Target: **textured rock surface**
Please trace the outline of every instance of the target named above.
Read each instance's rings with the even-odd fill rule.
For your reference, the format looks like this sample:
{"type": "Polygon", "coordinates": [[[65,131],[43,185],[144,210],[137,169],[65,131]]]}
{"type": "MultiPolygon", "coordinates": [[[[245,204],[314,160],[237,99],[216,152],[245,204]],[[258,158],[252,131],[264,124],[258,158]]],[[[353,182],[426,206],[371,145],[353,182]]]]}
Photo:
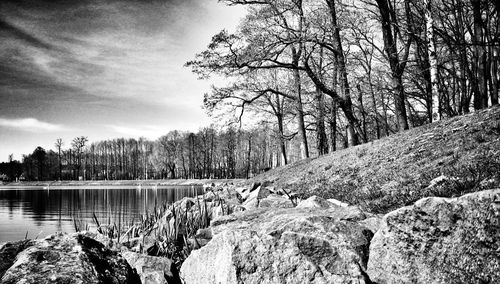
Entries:
{"type": "Polygon", "coordinates": [[[32,245],[31,240],[24,240],[20,241],[12,242],[4,244],[0,248],[0,280],[8,268],[10,268],[15,261],[15,257],[22,251],[26,248],[32,245]]]}
{"type": "Polygon", "coordinates": [[[469,194],[455,199],[435,198],[437,197],[421,199],[412,206],[402,208],[385,215],[380,230],[375,234],[370,247],[370,256],[368,270],[371,279],[378,283],[500,283],[500,189],[496,189],[469,194]]]}
{"type": "Polygon", "coordinates": [[[337,205],[334,204],[322,198],[315,195],[312,196],[300,202],[297,206],[299,208],[329,208],[337,205]]]}
{"type": "Polygon", "coordinates": [[[23,249],[16,254],[14,261],[6,271],[1,279],[1,283],[140,283],[139,277],[123,258],[116,252],[109,250],[101,243],[86,235],[80,234],[56,234],[43,239],[30,241],[25,244],[23,249]]]}
{"type": "Polygon", "coordinates": [[[159,257],[149,256],[133,252],[124,252],[122,254],[131,267],[135,269],[140,277],[142,284],[167,284],[180,283],[179,275],[173,264],[171,260],[163,257],[159,257]]]}
{"type": "Polygon", "coordinates": [[[291,208],[295,207],[291,200],[287,197],[274,194],[270,194],[270,195],[264,198],[259,201],[258,207],[263,208],[291,208]]]}
{"type": "Polygon", "coordinates": [[[203,248],[193,251],[181,268],[181,277],[188,283],[368,283],[364,272],[368,258],[368,248],[372,232],[358,223],[367,216],[356,207],[341,208],[337,207],[328,209],[305,208],[301,209],[259,209],[242,212],[214,220],[212,225],[213,239],[203,248]]]}
{"type": "Polygon", "coordinates": [[[250,192],[250,193],[246,199],[242,204],[242,206],[246,208],[247,210],[251,209],[256,208],[258,207],[261,200],[269,196],[271,193],[267,188],[262,186],[258,186],[257,188],[250,192]]]}

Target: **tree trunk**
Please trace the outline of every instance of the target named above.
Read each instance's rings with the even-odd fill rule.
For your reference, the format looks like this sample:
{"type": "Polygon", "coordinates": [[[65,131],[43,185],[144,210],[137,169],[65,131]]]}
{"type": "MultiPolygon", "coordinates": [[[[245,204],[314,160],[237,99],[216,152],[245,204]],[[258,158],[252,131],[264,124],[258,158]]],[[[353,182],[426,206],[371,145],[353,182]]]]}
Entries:
{"type": "Polygon", "coordinates": [[[459,114],[465,114],[470,112],[470,96],[468,90],[467,81],[471,84],[473,91],[475,88],[473,87],[476,81],[472,78],[468,80],[467,76],[471,74],[467,57],[467,53],[465,36],[465,32],[463,20],[463,8],[464,2],[460,1],[457,2],[453,1],[452,3],[456,8],[457,13],[455,17],[456,19],[456,25],[458,29],[459,41],[459,49],[458,47],[459,57],[460,89],[461,97],[459,103],[459,114]]]}
{"type": "Polygon", "coordinates": [[[362,133],[359,133],[362,135],[362,139],[365,141],[368,141],[367,133],[366,120],[366,113],[363,102],[363,94],[361,88],[361,87],[358,83],[357,85],[358,95],[358,99],[360,111],[362,119],[361,121],[362,123],[362,133]]]}
{"type": "MultiPolygon", "coordinates": [[[[302,99],[302,89],[301,82],[300,73],[298,69],[293,69],[294,77],[294,82],[296,94],[296,108],[297,114],[298,130],[301,143],[301,158],[309,158],[309,154],[307,138],[304,119],[304,115],[302,99]]],[[[298,57],[299,56],[295,55],[296,59],[294,59],[294,64],[298,65],[298,57]]]]}
{"type": "MultiPolygon", "coordinates": [[[[333,44],[336,51],[335,55],[336,59],[337,71],[339,76],[340,90],[341,88],[343,102],[340,102],[340,106],[345,114],[349,124],[355,131],[348,133],[351,135],[356,134],[355,132],[359,133],[361,136],[363,144],[367,142],[362,133],[362,129],[354,115],[352,109],[352,104],[350,92],[350,88],[349,84],[347,71],[346,66],[346,61],[344,56],[342,44],[340,34],[340,30],[337,21],[336,9],[335,4],[335,0],[326,0],[329,10],[331,18],[332,26],[334,33],[333,40],[333,44]]],[[[356,137],[350,136],[351,140],[357,143],[356,137]]]]}
{"type": "Polygon", "coordinates": [[[405,105],[406,101],[406,98],[402,81],[402,75],[393,73],[393,77],[391,81],[392,81],[394,88],[394,96],[395,112],[397,120],[398,130],[399,131],[405,130],[409,129],[408,119],[405,105]]]}
{"type": "Polygon", "coordinates": [[[408,122],[405,105],[405,94],[402,80],[402,76],[408,55],[410,41],[408,41],[402,60],[399,59],[398,50],[393,32],[392,26],[396,24],[391,18],[391,11],[388,0],[376,0],[381,16],[382,33],[384,41],[384,49],[388,57],[391,70],[391,81],[394,91],[395,114],[397,119],[398,129],[400,131],[408,129],[408,122]]]}
{"type": "Polygon", "coordinates": [[[316,95],[317,109],[318,109],[316,121],[317,135],[317,145],[318,155],[323,155],[328,153],[328,146],[325,127],[324,118],[325,117],[324,110],[324,97],[322,92],[317,87],[316,89],[316,95]]]}
{"type": "MultiPolygon", "coordinates": [[[[316,126],[316,144],[319,157],[320,156],[328,153],[328,144],[326,135],[325,122],[324,123],[325,115],[324,94],[318,86],[316,86],[316,90],[315,99],[317,105],[316,126]]],[[[319,63],[317,68],[318,70],[318,76],[323,80],[322,70],[323,68],[323,48],[320,48],[319,57],[319,63]]]]}
{"type": "Polygon", "coordinates": [[[384,129],[386,137],[390,135],[390,128],[388,119],[387,106],[386,102],[385,101],[385,97],[383,93],[381,95],[382,104],[382,108],[384,116],[384,129]]]}
{"type": "Polygon", "coordinates": [[[248,175],[250,175],[251,159],[252,143],[252,139],[251,135],[249,135],[248,140],[248,144],[247,159],[246,176],[247,180],[250,176],[248,175]]]}
{"type": "Polygon", "coordinates": [[[473,16],[474,28],[474,32],[472,36],[473,44],[473,51],[475,71],[475,77],[472,81],[476,81],[474,97],[474,107],[476,110],[486,108],[488,105],[487,86],[486,63],[486,52],[484,44],[483,31],[483,22],[481,14],[481,0],[471,0],[473,16]]]}
{"type": "Polygon", "coordinates": [[[430,66],[430,77],[432,93],[431,95],[432,99],[431,110],[432,108],[431,122],[441,120],[440,102],[440,95],[438,87],[438,79],[437,60],[437,56],[435,43],[434,36],[434,27],[432,15],[432,0],[424,0],[425,8],[426,30],[426,36],[428,48],[428,53],[430,66]]]}
{"type": "Polygon", "coordinates": [[[499,66],[498,62],[499,56],[498,51],[498,47],[491,47],[491,67],[490,73],[492,85],[491,91],[491,104],[494,105],[498,105],[499,103],[499,87],[498,70],[498,66],[499,66]]]}
{"type": "Polygon", "coordinates": [[[62,169],[61,154],[61,149],[59,146],[58,151],[58,158],[59,174],[59,180],[62,180],[62,169]]]}
{"type": "Polygon", "coordinates": [[[375,114],[376,134],[377,139],[379,139],[381,138],[380,127],[380,123],[379,121],[380,115],[378,111],[377,106],[376,100],[371,77],[371,63],[368,67],[368,72],[367,72],[371,98],[372,99],[373,109],[373,110],[375,114]]]}
{"type": "Polygon", "coordinates": [[[329,122],[330,132],[330,136],[331,150],[332,152],[336,151],[337,137],[337,112],[338,108],[337,103],[333,100],[332,99],[331,114],[330,120],[329,122]]]}
{"type": "Polygon", "coordinates": [[[283,163],[284,165],[288,164],[287,157],[285,141],[284,132],[283,116],[281,114],[277,116],[278,122],[278,126],[280,137],[280,145],[283,163]]]}

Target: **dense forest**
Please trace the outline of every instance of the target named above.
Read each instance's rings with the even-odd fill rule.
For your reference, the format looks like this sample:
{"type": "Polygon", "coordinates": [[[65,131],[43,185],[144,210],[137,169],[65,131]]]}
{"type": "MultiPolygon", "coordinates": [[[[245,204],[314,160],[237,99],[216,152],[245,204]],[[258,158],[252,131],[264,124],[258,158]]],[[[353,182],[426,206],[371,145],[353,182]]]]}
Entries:
{"type": "Polygon", "coordinates": [[[204,95],[204,107],[215,121],[225,121],[225,128],[207,127],[196,133],[173,131],[154,141],[143,139],[120,139],[89,143],[85,137],[77,137],[65,148],[63,141],[57,139],[54,150],[36,149],[21,160],[0,164],[0,171],[8,180],[18,176],[29,180],[80,179],[218,178],[248,177],[273,167],[367,142],[427,123],[485,108],[498,104],[500,35],[499,3],[492,0],[443,0],[437,1],[381,0],[223,0],[228,5],[243,5],[247,7],[247,15],[233,34],[224,30],[214,36],[206,48],[185,65],[201,78],[221,82],[204,95]],[[248,128],[241,127],[245,120],[259,122],[248,128]]]}
{"type": "MultiPolygon", "coordinates": [[[[88,180],[148,179],[183,178],[246,178],[281,164],[279,149],[275,148],[276,144],[272,135],[266,134],[273,132],[262,128],[252,131],[245,131],[231,127],[223,131],[217,131],[212,128],[204,128],[197,133],[172,131],[154,141],[142,138],[138,139],[116,139],[90,143],[86,137],[78,137],[70,141],[69,147],[65,147],[65,142],[60,139],[55,140],[54,150],[46,150],[38,146],[32,153],[24,156],[22,162],[11,160],[0,164],[0,171],[6,174],[6,178],[10,180],[17,178],[23,180],[69,180],[73,179],[88,180]]],[[[287,146],[293,148],[293,140],[287,146]]]]}

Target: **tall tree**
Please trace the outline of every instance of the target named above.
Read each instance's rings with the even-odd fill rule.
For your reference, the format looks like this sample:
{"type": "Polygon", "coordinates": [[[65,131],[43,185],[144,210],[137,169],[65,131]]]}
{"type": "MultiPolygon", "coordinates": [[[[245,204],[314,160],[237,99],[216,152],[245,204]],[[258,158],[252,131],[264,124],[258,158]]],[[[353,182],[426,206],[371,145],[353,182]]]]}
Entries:
{"type": "Polygon", "coordinates": [[[55,143],[55,146],[58,152],[58,166],[59,170],[58,179],[61,180],[62,178],[62,167],[61,154],[61,150],[64,143],[63,142],[62,138],[58,138],[55,143]]]}
{"type": "MultiPolygon", "coordinates": [[[[396,12],[391,1],[389,0],[375,0],[379,10],[382,28],[382,32],[384,43],[384,49],[388,58],[391,71],[391,80],[394,91],[394,95],[395,113],[397,118],[397,122],[399,130],[405,130],[409,128],[406,107],[405,108],[406,97],[402,79],[404,70],[406,66],[410,51],[411,41],[411,37],[408,36],[404,45],[403,53],[400,57],[397,43],[401,36],[398,19],[397,20],[396,12]]],[[[408,15],[409,10],[409,5],[408,0],[405,0],[404,4],[408,15]]]]}
{"type": "Polygon", "coordinates": [[[74,153],[76,157],[76,178],[78,179],[80,176],[80,171],[82,164],[82,157],[83,151],[87,142],[88,142],[88,138],[84,136],[80,136],[73,139],[71,144],[74,150],[74,153]]]}
{"type": "Polygon", "coordinates": [[[486,52],[483,29],[484,23],[482,17],[484,1],[478,0],[470,0],[472,7],[474,31],[472,35],[473,44],[474,64],[475,75],[473,79],[474,97],[474,108],[479,109],[486,108],[488,105],[487,82],[486,65],[486,52]]]}
{"type": "Polygon", "coordinates": [[[430,67],[430,78],[432,91],[431,95],[432,99],[432,103],[431,110],[432,108],[431,122],[436,121],[441,119],[440,105],[440,95],[438,85],[438,67],[436,47],[434,36],[434,26],[432,8],[432,0],[424,0],[425,9],[426,29],[426,33],[428,48],[428,52],[430,67]]]}
{"type": "Polygon", "coordinates": [[[44,180],[44,171],[45,163],[47,156],[45,149],[41,148],[43,147],[38,146],[34,151],[32,154],[37,164],[38,172],[38,176],[37,180],[41,181],[44,180]]]}

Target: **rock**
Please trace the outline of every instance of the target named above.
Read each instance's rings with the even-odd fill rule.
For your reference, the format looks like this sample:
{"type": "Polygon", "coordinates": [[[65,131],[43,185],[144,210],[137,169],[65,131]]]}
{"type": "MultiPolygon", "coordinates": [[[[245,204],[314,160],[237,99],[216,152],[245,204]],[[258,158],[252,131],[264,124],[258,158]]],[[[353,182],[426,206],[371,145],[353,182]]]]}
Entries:
{"type": "Polygon", "coordinates": [[[267,181],[263,181],[261,184],[262,187],[271,187],[273,183],[274,182],[269,181],[265,180],[267,181]]]}
{"type": "Polygon", "coordinates": [[[241,212],[246,210],[246,208],[240,205],[236,205],[236,207],[235,205],[232,211],[232,213],[241,212]]]}
{"type": "MultiPolygon", "coordinates": [[[[122,243],[126,248],[126,250],[132,251],[135,252],[142,252],[146,251],[155,244],[156,240],[155,237],[150,235],[146,236],[142,234],[138,237],[128,239],[122,243]]],[[[165,226],[161,228],[165,229],[165,226]]]]}
{"type": "Polygon", "coordinates": [[[244,206],[247,210],[249,209],[256,208],[259,206],[260,200],[270,195],[271,194],[269,190],[267,188],[263,187],[258,187],[258,188],[252,191],[248,197],[245,202],[242,203],[243,208],[244,206]]]}
{"type": "Polygon", "coordinates": [[[342,208],[334,207],[329,209],[309,208],[294,208],[270,210],[265,208],[245,211],[214,220],[212,230],[214,237],[206,246],[192,252],[181,267],[181,276],[187,284],[194,283],[369,283],[364,273],[368,259],[368,249],[370,240],[373,234],[359,223],[365,216],[355,207],[342,208]]]}
{"type": "Polygon", "coordinates": [[[59,233],[40,240],[35,240],[29,241],[24,249],[15,255],[15,260],[5,272],[0,283],[123,283],[140,283],[139,277],[123,258],[118,253],[107,248],[101,243],[83,234],[67,234],[59,233]]]}
{"type": "Polygon", "coordinates": [[[26,248],[32,245],[31,240],[21,240],[23,241],[18,241],[4,244],[0,249],[0,280],[7,269],[10,268],[15,261],[15,257],[22,251],[26,248]]]}
{"type": "Polygon", "coordinates": [[[216,206],[211,208],[211,214],[212,218],[215,218],[220,217],[225,215],[229,215],[229,209],[227,204],[222,204],[218,206],[216,206]]]}
{"type": "Polygon", "coordinates": [[[496,189],[468,194],[458,198],[442,198],[434,197],[421,199],[412,206],[404,207],[389,213],[384,217],[381,227],[375,235],[370,246],[370,257],[368,267],[368,273],[373,281],[379,283],[500,283],[500,189],[496,189]]]}
{"type": "Polygon", "coordinates": [[[206,239],[200,238],[192,237],[187,240],[189,244],[191,249],[198,249],[206,245],[212,239],[206,239]]]}
{"type": "Polygon", "coordinates": [[[374,214],[372,215],[368,214],[366,219],[359,221],[359,223],[369,230],[374,234],[378,231],[381,225],[382,221],[383,215],[374,214]]]}
{"type": "Polygon", "coordinates": [[[240,186],[241,187],[235,187],[235,188],[234,190],[240,194],[245,191],[249,190],[249,189],[248,187],[244,187],[240,186]]]}
{"type": "Polygon", "coordinates": [[[240,194],[241,198],[242,201],[246,201],[250,195],[250,191],[248,190],[244,191],[243,190],[240,194]]]}
{"type": "Polygon", "coordinates": [[[259,208],[291,208],[295,207],[294,205],[288,197],[282,196],[274,194],[271,194],[265,198],[261,199],[258,205],[259,208]]]}
{"type": "Polygon", "coordinates": [[[157,283],[162,284],[181,283],[178,272],[175,266],[171,260],[163,257],[150,256],[132,252],[125,252],[121,254],[132,268],[136,269],[137,273],[140,277],[142,284],[153,284],[157,283]]]}
{"type": "Polygon", "coordinates": [[[327,199],[327,201],[337,206],[343,207],[347,207],[350,205],[348,204],[343,202],[336,199],[330,198],[332,199],[327,199]]]}
{"type": "Polygon", "coordinates": [[[261,186],[261,183],[259,182],[254,182],[250,187],[250,192],[252,192],[257,189],[257,188],[261,186]]]}
{"type": "Polygon", "coordinates": [[[315,195],[314,195],[302,201],[296,206],[299,208],[329,208],[333,206],[334,206],[334,204],[322,198],[315,195]]]}
{"type": "Polygon", "coordinates": [[[435,188],[444,184],[451,181],[451,182],[455,182],[460,180],[459,179],[454,177],[449,177],[444,175],[440,175],[432,180],[430,182],[427,188],[426,188],[427,190],[435,188]]]}
{"type": "Polygon", "coordinates": [[[204,228],[202,229],[198,229],[196,235],[188,240],[190,244],[192,249],[198,249],[206,245],[212,238],[212,232],[210,228],[204,228]]]}
{"type": "Polygon", "coordinates": [[[238,205],[241,203],[242,199],[241,195],[233,188],[231,187],[226,187],[221,191],[220,196],[220,197],[224,202],[225,203],[231,205],[238,205]]]}

